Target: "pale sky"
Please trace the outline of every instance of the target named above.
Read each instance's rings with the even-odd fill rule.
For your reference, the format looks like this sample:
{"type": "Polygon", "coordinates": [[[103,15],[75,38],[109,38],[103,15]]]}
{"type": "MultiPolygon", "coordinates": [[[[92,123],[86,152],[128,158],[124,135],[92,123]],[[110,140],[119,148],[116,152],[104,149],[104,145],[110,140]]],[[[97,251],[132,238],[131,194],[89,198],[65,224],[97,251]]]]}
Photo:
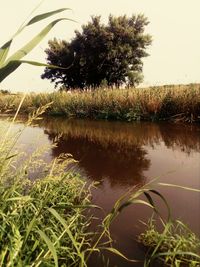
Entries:
{"type": "MultiPolygon", "coordinates": [[[[144,64],[143,72],[144,76],[143,86],[167,84],[180,84],[200,82],[200,76],[199,72],[200,68],[200,14],[200,0],[99,0],[46,0],[34,14],[37,14],[59,8],[68,7],[73,11],[66,11],[58,17],[67,17],[78,21],[74,22],[65,21],[58,24],[55,27],[47,36],[26,58],[27,59],[45,62],[45,55],[44,51],[47,46],[48,39],[56,38],[70,40],[74,35],[74,29],[81,29],[81,25],[87,23],[90,19],[90,15],[102,15],[102,21],[106,22],[110,13],[117,16],[127,14],[129,17],[133,14],[143,13],[149,19],[150,23],[146,28],[146,32],[153,36],[153,42],[151,46],[148,50],[149,56],[143,60],[144,64]]],[[[7,41],[27,17],[30,12],[39,4],[40,0],[0,0],[1,6],[0,26],[1,24],[0,45],[7,41]]],[[[48,80],[43,80],[39,77],[43,73],[43,68],[26,65],[23,65],[14,73],[0,84],[0,89],[7,89],[12,92],[21,91],[33,91],[42,92],[53,91],[54,85],[48,80]]],[[[48,20],[29,28],[15,40],[11,52],[19,48],[23,45],[36,34],[47,24],[48,20]]]]}

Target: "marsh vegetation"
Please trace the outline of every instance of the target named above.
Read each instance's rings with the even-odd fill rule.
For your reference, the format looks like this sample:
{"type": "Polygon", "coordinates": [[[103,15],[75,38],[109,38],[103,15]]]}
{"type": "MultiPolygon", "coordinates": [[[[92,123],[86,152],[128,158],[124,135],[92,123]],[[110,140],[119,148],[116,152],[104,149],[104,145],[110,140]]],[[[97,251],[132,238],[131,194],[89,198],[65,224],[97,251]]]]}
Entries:
{"type": "MultiPolygon", "coordinates": [[[[82,118],[99,119],[113,120],[130,121],[146,121],[169,120],[185,122],[198,122],[200,118],[200,87],[197,83],[185,86],[165,86],[145,88],[113,89],[101,89],[93,91],[74,91],[70,93],[65,92],[45,93],[37,94],[33,93],[27,95],[21,109],[21,114],[26,114],[48,103],[53,103],[46,111],[46,115],[82,118]]],[[[1,112],[14,113],[21,100],[21,95],[2,95],[0,97],[0,108],[1,112]]]]}

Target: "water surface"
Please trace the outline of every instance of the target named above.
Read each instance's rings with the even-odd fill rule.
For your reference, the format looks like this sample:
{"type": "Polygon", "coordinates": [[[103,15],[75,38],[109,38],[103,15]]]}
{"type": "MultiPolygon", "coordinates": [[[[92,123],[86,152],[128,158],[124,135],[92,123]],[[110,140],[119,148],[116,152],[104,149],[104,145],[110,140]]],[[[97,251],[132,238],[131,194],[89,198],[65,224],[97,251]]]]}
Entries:
{"type": "MultiPolygon", "coordinates": [[[[37,127],[30,127],[25,130],[20,140],[21,143],[26,143],[30,151],[34,146],[30,145],[39,134],[39,144],[50,143],[54,140],[57,135],[60,135],[57,146],[52,148],[46,157],[50,159],[58,156],[62,153],[71,153],[75,159],[79,161],[79,170],[90,181],[95,181],[99,182],[98,188],[93,191],[93,203],[103,208],[105,214],[109,212],[117,199],[131,188],[137,186],[141,186],[153,179],[158,177],[160,182],[171,183],[189,187],[200,188],[200,126],[196,125],[161,123],[129,123],[96,121],[56,119],[43,119],[37,127]]],[[[141,206],[131,206],[121,213],[112,226],[112,237],[116,240],[115,246],[125,253],[128,257],[141,259],[144,258],[144,250],[136,241],[136,236],[145,228],[140,221],[146,222],[151,214],[151,212],[148,208],[141,206]]],[[[173,216],[188,224],[195,233],[200,235],[200,194],[173,188],[163,187],[159,189],[167,199],[172,208],[173,216]]],[[[143,264],[135,264],[126,262],[117,257],[112,257],[111,261],[109,266],[116,266],[120,267],[129,266],[143,266],[143,264]]],[[[163,205],[159,203],[158,204],[163,213],[166,212],[163,205]]],[[[99,211],[95,211],[96,215],[100,217],[105,216],[99,211]]],[[[95,265],[100,267],[101,263],[97,264],[94,258],[95,265]]],[[[94,266],[94,262],[91,262],[91,266],[94,266]]]]}

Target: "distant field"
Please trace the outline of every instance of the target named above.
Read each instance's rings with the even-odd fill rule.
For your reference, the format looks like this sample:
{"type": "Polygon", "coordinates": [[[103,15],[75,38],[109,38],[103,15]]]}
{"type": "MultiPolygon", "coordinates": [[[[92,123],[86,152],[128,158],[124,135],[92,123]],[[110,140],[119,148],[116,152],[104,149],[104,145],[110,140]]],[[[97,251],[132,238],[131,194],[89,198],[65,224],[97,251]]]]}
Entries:
{"type": "MultiPolygon", "coordinates": [[[[200,122],[200,84],[190,84],[188,85],[168,85],[145,88],[113,89],[103,88],[93,91],[80,91],[78,90],[71,92],[40,93],[40,94],[31,93],[26,96],[20,111],[21,114],[27,114],[33,111],[37,108],[46,104],[52,102],[51,106],[46,111],[46,115],[83,118],[132,121],[140,121],[144,120],[148,121],[165,120],[169,120],[189,122],[200,122]]],[[[22,98],[22,94],[0,94],[0,110],[1,114],[15,112],[22,98]]]]}

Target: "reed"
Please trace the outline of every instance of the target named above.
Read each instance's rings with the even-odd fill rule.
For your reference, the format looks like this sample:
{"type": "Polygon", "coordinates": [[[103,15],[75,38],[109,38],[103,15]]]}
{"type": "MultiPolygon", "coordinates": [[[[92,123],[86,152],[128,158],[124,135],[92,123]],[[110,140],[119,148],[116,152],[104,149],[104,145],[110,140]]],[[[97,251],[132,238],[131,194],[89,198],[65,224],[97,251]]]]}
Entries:
{"type": "MultiPolygon", "coordinates": [[[[83,118],[100,119],[112,120],[133,121],[148,120],[146,121],[164,120],[168,120],[190,122],[200,121],[200,84],[190,84],[190,85],[150,87],[148,88],[111,89],[100,89],[93,91],[81,91],[77,90],[72,92],[64,92],[44,93],[38,94],[32,93],[27,95],[20,113],[26,114],[39,107],[53,101],[52,105],[46,112],[47,115],[83,118]]],[[[0,107],[1,113],[8,112],[14,112],[18,106],[21,97],[19,93],[18,95],[0,95],[0,107]]]]}

